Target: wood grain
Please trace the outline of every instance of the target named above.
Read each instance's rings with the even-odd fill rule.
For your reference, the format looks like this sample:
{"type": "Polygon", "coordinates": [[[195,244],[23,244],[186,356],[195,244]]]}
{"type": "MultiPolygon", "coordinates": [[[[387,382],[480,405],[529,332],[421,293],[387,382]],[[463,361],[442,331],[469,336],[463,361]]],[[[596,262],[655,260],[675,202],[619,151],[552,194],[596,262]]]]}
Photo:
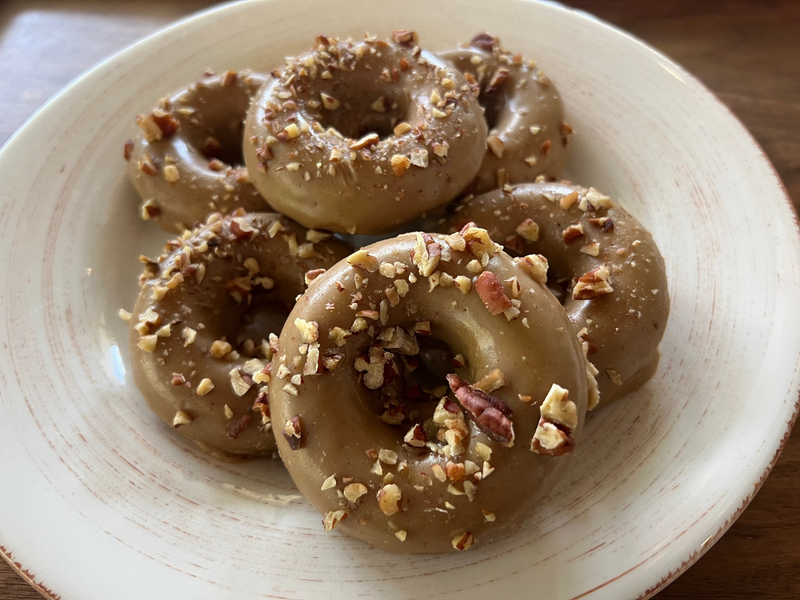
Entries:
{"type": "MultiPolygon", "coordinates": [[[[800,5],[789,0],[764,2],[677,0],[585,0],[567,2],[624,28],[675,59],[710,87],[744,123],[762,146],[788,188],[796,208],[800,206],[800,5]]],[[[112,53],[176,19],[213,3],[204,0],[124,2],[83,0],[67,3],[45,0],[33,2],[7,2],[0,6],[0,136],[2,144],[36,109],[74,77],[112,53]]],[[[754,501],[724,537],[696,565],[657,597],[662,598],[800,598],[800,494],[800,433],[791,437],[773,472],[754,501]]],[[[40,597],[7,564],[0,562],[0,598],[25,599],[40,597]]]]}

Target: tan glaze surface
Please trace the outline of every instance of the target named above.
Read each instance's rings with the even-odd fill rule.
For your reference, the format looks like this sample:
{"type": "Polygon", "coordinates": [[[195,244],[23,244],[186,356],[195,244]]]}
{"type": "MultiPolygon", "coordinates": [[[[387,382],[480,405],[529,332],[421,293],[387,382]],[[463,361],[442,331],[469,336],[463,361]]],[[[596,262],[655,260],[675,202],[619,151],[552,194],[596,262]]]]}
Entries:
{"type": "MultiPolygon", "coordinates": [[[[438,553],[454,551],[455,540],[469,531],[478,545],[513,533],[562,476],[572,455],[544,456],[531,452],[531,442],[539,420],[539,406],[555,382],[569,390],[569,398],[576,404],[578,424],[573,438],[579,440],[587,402],[587,385],[580,347],[563,310],[546,287],[534,281],[503,252],[492,255],[485,269],[501,282],[516,277],[522,286],[520,315],[511,321],[503,314],[492,315],[473,285],[465,295],[455,286],[433,288],[409,256],[413,252],[421,256],[421,234],[410,233],[366,247],[375,264],[402,265],[403,273],[393,278],[341,262],[314,282],[294,307],[280,338],[280,360],[275,360],[269,398],[276,429],[295,416],[300,417],[302,431],[299,448],[293,451],[284,435],[277,435],[279,451],[298,488],[324,516],[342,510],[349,516],[335,528],[392,551],[406,553],[438,553]],[[442,481],[435,476],[438,469],[447,469],[447,455],[459,451],[435,438],[436,424],[426,423],[430,448],[414,448],[404,442],[404,434],[431,415],[435,403],[409,401],[401,386],[397,398],[406,405],[406,411],[419,410],[416,421],[407,419],[395,427],[382,422],[385,396],[394,386],[378,388],[358,372],[357,359],[383,344],[399,366],[415,349],[396,349],[394,344],[375,340],[388,328],[405,328],[416,347],[422,338],[413,334],[414,325],[428,321],[431,340],[437,340],[465,358],[465,368],[445,364],[443,373],[456,371],[464,380],[475,383],[497,368],[505,375],[506,384],[492,393],[510,408],[515,437],[512,448],[490,438],[468,419],[468,435],[461,443],[466,451],[452,456],[452,463],[475,464],[479,472],[442,481]],[[301,385],[290,391],[286,383],[303,370],[303,334],[294,324],[296,319],[318,323],[320,354],[343,357],[331,372],[305,376],[301,385]],[[369,320],[369,329],[340,341],[331,338],[336,327],[350,331],[357,313],[349,304],[360,294],[359,311],[374,306],[379,314],[395,281],[410,282],[419,277],[393,307],[386,306],[383,319],[369,320]],[[379,505],[378,495],[390,483],[400,488],[399,512],[387,515],[379,505]],[[338,494],[351,482],[365,485],[364,495],[352,503],[338,494]],[[397,453],[397,464],[380,461],[380,449],[397,453]],[[325,480],[335,474],[336,485],[323,490],[325,480]],[[497,520],[489,523],[482,510],[492,511],[497,520]],[[492,449],[490,457],[482,453],[481,443],[492,449]],[[408,534],[404,542],[396,536],[399,530],[408,534]],[[474,498],[464,494],[473,485],[474,498]],[[289,368],[281,379],[281,364],[289,368]]],[[[451,260],[441,260],[431,277],[461,276],[471,283],[477,274],[465,266],[476,258],[470,251],[449,251],[444,236],[432,236],[451,260]]],[[[460,409],[451,405],[456,418],[463,419],[460,409]]],[[[510,284],[502,284],[510,298],[510,284]]]]}
{"type": "Polygon", "coordinates": [[[262,195],[278,210],[308,227],[348,233],[381,234],[452,200],[469,183],[479,167],[485,149],[486,129],[478,104],[461,75],[453,67],[417,46],[415,34],[397,32],[389,43],[371,38],[355,43],[319,37],[313,50],[296,57],[258,94],[247,118],[244,153],[250,175],[262,195]]]}
{"type": "Polygon", "coordinates": [[[142,219],[152,219],[165,230],[178,233],[200,222],[213,212],[229,213],[238,208],[250,211],[266,210],[268,206],[251,183],[241,155],[243,122],[252,98],[266,80],[261,74],[227,72],[219,75],[208,76],[162,100],[153,114],[163,115],[165,131],[154,130],[159,138],[148,142],[146,132],[142,130],[141,115],[137,119],[136,138],[126,143],[124,154],[128,162],[128,175],[142,198],[142,219]],[[173,181],[176,172],[178,179],[173,181]]]}
{"type": "Polygon", "coordinates": [[[564,122],[563,108],[559,92],[536,61],[516,55],[502,48],[498,39],[486,34],[478,34],[467,47],[438,52],[438,56],[451,63],[467,77],[484,109],[488,127],[489,147],[471,189],[478,193],[501,187],[506,183],[532,182],[540,175],[553,179],[560,175],[567,163],[569,142],[572,128],[564,122]]]}
{"type": "Polygon", "coordinates": [[[549,281],[556,288],[566,288],[564,306],[577,331],[588,344],[588,357],[599,371],[600,406],[606,405],[643,385],[655,372],[659,359],[658,345],[662,338],[669,314],[669,299],[664,261],[649,232],[623,208],[596,191],[563,183],[529,183],[491,192],[466,201],[441,225],[444,232],[458,229],[469,220],[486,229],[513,254],[540,253],[550,262],[549,281]],[[573,292],[576,279],[603,265],[609,268],[611,292],[589,299],[575,298],[573,292]],[[569,242],[564,239],[564,230],[580,222],[583,234],[569,242]],[[522,225],[528,218],[536,224],[537,234],[533,234],[522,225]],[[603,198],[596,209],[590,201],[598,197],[603,198]],[[597,256],[588,255],[596,242],[597,256]],[[605,202],[613,202],[612,208],[600,208],[605,202]],[[569,208],[561,207],[570,200],[569,208]],[[610,221],[590,221],[605,218],[610,221]]]}
{"type": "Polygon", "coordinates": [[[131,318],[130,341],[134,380],[153,411],[168,424],[209,451],[242,455],[271,454],[275,449],[265,394],[269,375],[269,334],[278,333],[297,295],[303,292],[305,271],[330,267],[347,253],[347,245],[333,239],[314,244],[306,243],[306,229],[275,213],[235,214],[229,217],[211,216],[208,223],[193,231],[190,237],[166,244],[168,253],[145,266],[144,281],[131,318]],[[141,347],[147,340],[157,342],[153,351],[141,347]],[[209,379],[214,388],[206,391],[201,381],[209,379]],[[152,299],[159,292],[164,294],[161,300],[152,299]],[[169,331],[156,332],[170,323],[169,331]],[[227,339],[229,346],[219,344],[227,339]]]}

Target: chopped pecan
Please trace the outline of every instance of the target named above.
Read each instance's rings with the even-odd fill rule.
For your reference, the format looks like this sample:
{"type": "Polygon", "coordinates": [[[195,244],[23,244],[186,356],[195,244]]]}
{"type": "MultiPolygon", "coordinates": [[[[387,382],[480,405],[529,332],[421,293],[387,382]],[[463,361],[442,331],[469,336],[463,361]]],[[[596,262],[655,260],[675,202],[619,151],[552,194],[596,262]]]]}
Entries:
{"type": "Polygon", "coordinates": [[[595,298],[613,292],[613,288],[610,284],[610,272],[607,266],[601,265],[580,277],[572,291],[572,298],[582,300],[595,298]]]}
{"type": "Polygon", "coordinates": [[[416,243],[411,257],[414,264],[418,266],[420,275],[424,277],[429,277],[436,269],[440,261],[442,250],[442,245],[435,241],[431,235],[426,233],[416,233],[416,243]]]}
{"type": "Polygon", "coordinates": [[[129,161],[134,148],[134,144],[133,140],[129,139],[125,142],[124,149],[124,160],[129,161]]]}
{"type": "Polygon", "coordinates": [[[310,270],[306,272],[304,278],[306,286],[309,286],[316,278],[325,273],[325,269],[319,268],[321,269],[316,269],[310,270]]]}
{"type": "Polygon", "coordinates": [[[490,94],[495,92],[499,90],[507,79],[510,72],[507,68],[499,67],[494,73],[485,90],[485,94],[490,94]]]}
{"type": "Polygon", "coordinates": [[[542,417],[539,422],[531,442],[531,451],[537,454],[548,456],[559,456],[572,452],[576,445],[575,440],[556,423],[553,423],[542,417]]]}
{"type": "Polygon", "coordinates": [[[394,366],[392,359],[394,354],[384,351],[379,345],[373,345],[370,349],[363,382],[367,388],[375,390],[387,385],[397,377],[398,373],[394,366]]]}
{"type": "Polygon", "coordinates": [[[470,45],[477,47],[488,52],[492,52],[499,39],[487,33],[483,32],[478,34],[471,40],[470,45]]]}
{"type": "Polygon", "coordinates": [[[409,334],[406,330],[401,327],[390,327],[380,332],[376,338],[384,349],[392,350],[403,355],[413,356],[419,353],[419,345],[414,334],[409,334]]]}
{"type": "Polygon", "coordinates": [[[447,379],[449,386],[461,404],[475,423],[488,437],[511,448],[515,437],[513,425],[510,419],[512,411],[503,401],[471,385],[454,374],[448,374],[447,379]]]}
{"type": "Polygon", "coordinates": [[[492,315],[497,315],[512,307],[512,303],[506,294],[503,285],[491,271],[483,271],[475,280],[475,288],[481,299],[489,310],[492,315]]]}
{"type": "Polygon", "coordinates": [[[606,234],[614,229],[614,225],[613,220],[609,217],[602,217],[598,218],[591,218],[587,220],[591,224],[601,228],[606,234]]]}
{"type": "Polygon", "coordinates": [[[147,141],[153,141],[170,138],[180,128],[180,123],[172,114],[156,109],[149,115],[137,117],[137,123],[142,130],[147,141]]]}
{"type": "Polygon", "coordinates": [[[515,265],[519,266],[522,270],[529,274],[536,282],[544,284],[547,282],[547,273],[549,266],[547,259],[543,256],[538,254],[532,254],[522,257],[517,257],[513,259],[515,265]]]}
{"type": "Polygon", "coordinates": [[[387,516],[391,516],[400,511],[400,502],[402,498],[402,494],[400,488],[395,484],[389,484],[382,487],[377,493],[377,498],[380,510],[387,516]]]}
{"type": "Polygon", "coordinates": [[[417,43],[418,37],[415,31],[411,31],[401,30],[397,30],[392,33],[393,40],[400,44],[406,44],[417,43]]]}
{"type": "Polygon", "coordinates": [[[554,383],[545,398],[540,407],[540,413],[543,418],[562,427],[570,434],[578,426],[578,417],[577,408],[574,402],[569,399],[569,391],[554,383]]]}
{"type": "Polygon", "coordinates": [[[291,450],[295,450],[299,449],[302,443],[302,424],[300,416],[295,416],[288,420],[287,420],[283,428],[282,433],[288,444],[291,450]]]}
{"type": "Polygon", "coordinates": [[[473,386],[487,393],[490,393],[502,387],[506,384],[505,376],[502,370],[496,368],[482,378],[473,386]]]}
{"type": "Polygon", "coordinates": [[[323,520],[322,520],[325,531],[329,531],[334,529],[337,524],[347,518],[348,514],[343,510],[338,510],[334,511],[328,511],[324,516],[323,520]]]}
{"type": "Polygon", "coordinates": [[[427,437],[424,428],[418,423],[411,427],[404,437],[404,441],[407,445],[418,448],[426,447],[427,437]]]}
{"type": "Polygon", "coordinates": [[[474,537],[472,533],[468,531],[456,536],[452,539],[452,543],[453,547],[457,550],[466,550],[470,548],[474,542],[474,537]]]}
{"type": "Polygon", "coordinates": [[[230,228],[231,232],[238,240],[248,240],[258,233],[258,229],[251,224],[245,217],[237,217],[230,220],[230,228]]]}
{"type": "Polygon", "coordinates": [[[237,439],[245,430],[249,424],[251,418],[249,414],[243,414],[240,418],[233,422],[227,427],[226,432],[226,436],[231,439],[237,439]]]}
{"type": "Polygon", "coordinates": [[[572,224],[565,228],[562,233],[562,238],[565,243],[568,243],[574,240],[584,236],[584,232],[581,222],[576,223],[572,224]]]}

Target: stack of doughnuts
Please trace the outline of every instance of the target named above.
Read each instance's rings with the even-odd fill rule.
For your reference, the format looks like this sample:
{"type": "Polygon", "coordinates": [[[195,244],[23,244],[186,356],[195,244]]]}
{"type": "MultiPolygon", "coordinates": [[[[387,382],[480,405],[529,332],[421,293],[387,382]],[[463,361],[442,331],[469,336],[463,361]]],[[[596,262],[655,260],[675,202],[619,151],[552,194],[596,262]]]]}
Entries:
{"type": "Polygon", "coordinates": [[[133,312],[119,311],[129,323],[133,379],[150,407],[167,425],[223,461],[279,455],[301,492],[321,514],[324,530],[339,530],[396,553],[437,553],[466,550],[513,533],[561,479],[581,441],[586,414],[640,388],[655,373],[670,305],[664,263],[652,236],[619,203],[596,189],[559,180],[568,158],[572,128],[565,122],[559,91],[534,61],[502,49],[498,39],[482,33],[462,47],[435,54],[421,48],[416,33],[396,30],[388,39],[341,40],[319,35],[310,49],[266,74],[244,72],[206,73],[199,81],[162,99],[150,113],[137,116],[138,134],[124,145],[128,174],[141,198],[140,216],[177,235],[158,258],[139,257],[145,266],[133,312]],[[353,234],[382,235],[380,241],[364,247],[355,246],[353,234]]]}

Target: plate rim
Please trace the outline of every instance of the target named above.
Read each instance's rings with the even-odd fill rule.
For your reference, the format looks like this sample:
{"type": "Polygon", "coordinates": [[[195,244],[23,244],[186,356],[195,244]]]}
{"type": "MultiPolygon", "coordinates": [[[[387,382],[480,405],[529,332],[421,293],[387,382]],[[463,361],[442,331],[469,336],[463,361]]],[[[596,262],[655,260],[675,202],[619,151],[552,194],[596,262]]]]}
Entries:
{"type": "MultiPolygon", "coordinates": [[[[771,171],[774,182],[788,206],[793,222],[789,238],[800,243],[800,216],[784,183],[772,162],[762,147],[742,121],[705,83],[677,62],[640,38],[586,10],[574,8],[553,0],[520,0],[533,4],[542,4],[592,22],[632,41],[642,50],[679,72],[697,90],[708,95],[732,120],[739,128],[739,134],[744,134],[771,171]]],[[[790,403],[792,394],[796,395],[791,416],[784,426],[783,435],[772,457],[767,461],[758,479],[747,484],[751,489],[742,495],[740,506],[727,516],[719,515],[714,522],[718,527],[701,545],[682,560],[678,568],[668,572],[647,588],[640,591],[639,600],[650,598],[665,588],[683,574],[720,540],[746,509],[763,486],[787,444],[800,413],[800,357],[794,369],[795,381],[786,394],[785,401],[790,403]]],[[[277,0],[232,0],[191,13],[166,25],[94,64],[75,77],[39,107],[19,126],[0,148],[0,170],[6,156],[34,121],[62,97],[89,77],[112,62],[121,60],[155,38],[159,38],[194,21],[202,19],[212,14],[249,4],[269,3],[277,0]]],[[[13,550],[0,544],[0,555],[12,569],[45,598],[60,600],[60,594],[40,580],[28,569],[13,558],[13,550]]],[[[588,596],[628,574],[632,569],[613,577],[575,597],[574,600],[588,596]]],[[[0,542],[4,540],[0,530],[0,542]]]]}

